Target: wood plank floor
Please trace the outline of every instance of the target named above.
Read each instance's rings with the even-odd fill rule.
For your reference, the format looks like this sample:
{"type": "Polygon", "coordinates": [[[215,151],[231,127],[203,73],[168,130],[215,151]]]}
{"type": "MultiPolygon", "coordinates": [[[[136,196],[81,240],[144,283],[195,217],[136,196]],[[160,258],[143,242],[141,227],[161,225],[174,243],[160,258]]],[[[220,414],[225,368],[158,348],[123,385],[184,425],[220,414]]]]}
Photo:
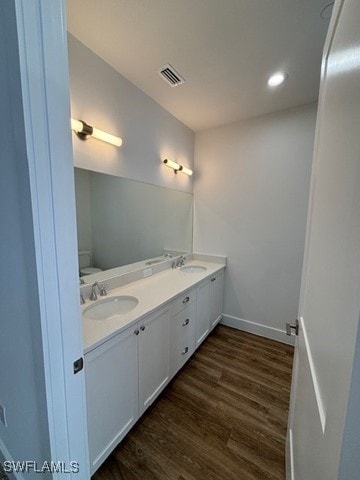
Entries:
{"type": "Polygon", "coordinates": [[[92,478],[99,480],[285,480],[285,439],[290,389],[293,348],[289,346],[223,326],[218,326],[150,408],[92,478]]]}

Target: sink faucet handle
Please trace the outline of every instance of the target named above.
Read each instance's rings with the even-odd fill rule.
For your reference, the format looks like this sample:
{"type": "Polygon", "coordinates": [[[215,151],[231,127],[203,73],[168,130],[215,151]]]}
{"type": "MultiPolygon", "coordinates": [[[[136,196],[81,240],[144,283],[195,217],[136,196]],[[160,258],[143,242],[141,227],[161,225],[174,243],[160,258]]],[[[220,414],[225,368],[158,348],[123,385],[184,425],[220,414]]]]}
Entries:
{"type": "Polygon", "coordinates": [[[185,263],[186,257],[183,255],[181,255],[178,259],[176,265],[176,267],[180,267],[184,265],[185,263]]]}
{"type": "Polygon", "coordinates": [[[100,283],[99,286],[99,290],[100,296],[106,296],[107,294],[107,292],[106,287],[110,284],[108,283],[100,283]]]}
{"type": "Polygon", "coordinates": [[[100,296],[105,296],[107,295],[106,286],[109,284],[107,283],[100,283],[96,281],[92,284],[90,296],[89,299],[93,301],[97,300],[96,287],[98,287],[100,296]]]}

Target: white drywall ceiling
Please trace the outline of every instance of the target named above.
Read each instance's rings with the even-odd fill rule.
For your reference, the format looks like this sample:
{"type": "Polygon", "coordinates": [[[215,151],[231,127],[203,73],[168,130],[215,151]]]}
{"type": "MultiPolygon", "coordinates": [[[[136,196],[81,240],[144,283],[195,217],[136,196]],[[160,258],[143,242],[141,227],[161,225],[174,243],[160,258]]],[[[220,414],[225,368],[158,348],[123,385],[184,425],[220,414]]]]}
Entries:
{"type": "Polygon", "coordinates": [[[71,33],[114,68],[180,120],[196,131],[315,101],[318,95],[321,58],[328,22],[320,17],[321,12],[330,0],[88,0],[68,0],[68,28],[71,33]],[[185,78],[186,83],[174,88],[167,85],[158,75],[157,70],[168,62],[185,78]],[[267,85],[268,76],[276,70],[284,70],[290,75],[285,84],[277,89],[270,89],[267,85]]]}

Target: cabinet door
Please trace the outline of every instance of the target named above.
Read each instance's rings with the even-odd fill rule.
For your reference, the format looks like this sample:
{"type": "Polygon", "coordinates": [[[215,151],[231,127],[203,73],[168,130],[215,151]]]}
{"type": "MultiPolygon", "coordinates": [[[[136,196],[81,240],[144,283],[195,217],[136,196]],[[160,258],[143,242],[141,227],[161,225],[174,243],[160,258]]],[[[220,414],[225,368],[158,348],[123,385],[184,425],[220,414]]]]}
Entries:
{"type": "Polygon", "coordinates": [[[223,304],[223,285],[224,275],[222,271],[218,273],[211,278],[211,286],[210,299],[211,297],[210,306],[210,329],[212,330],[217,324],[220,320],[222,316],[223,304]]]}
{"type": "Polygon", "coordinates": [[[196,346],[200,345],[200,344],[205,338],[209,332],[210,320],[210,280],[208,280],[203,283],[197,288],[197,304],[196,327],[196,346]]]}
{"type": "MultiPolygon", "coordinates": [[[[192,355],[195,349],[195,338],[196,334],[195,330],[196,326],[196,302],[194,301],[191,303],[187,303],[185,307],[176,314],[171,317],[170,322],[170,374],[172,378],[176,373],[192,355]]],[[[194,291],[194,298],[196,297],[196,293],[194,291]]]]}
{"type": "Polygon", "coordinates": [[[138,336],[139,374],[139,406],[141,415],[147,409],[165,386],[169,380],[169,308],[167,307],[147,317],[139,323],[140,332],[138,336]]]}
{"type": "Polygon", "coordinates": [[[137,353],[137,337],[134,333],[135,327],[126,330],[112,339],[85,355],[85,373],[87,408],[87,415],[89,448],[91,475],[96,470],[117,445],[138,419],[138,386],[137,353]]]}

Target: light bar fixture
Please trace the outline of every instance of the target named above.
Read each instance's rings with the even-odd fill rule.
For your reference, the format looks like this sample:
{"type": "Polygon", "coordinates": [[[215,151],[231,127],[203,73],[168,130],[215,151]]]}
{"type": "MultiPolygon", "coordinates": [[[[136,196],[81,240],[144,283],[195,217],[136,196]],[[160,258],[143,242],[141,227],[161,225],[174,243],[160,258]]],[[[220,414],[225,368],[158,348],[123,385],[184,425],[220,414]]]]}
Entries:
{"type": "Polygon", "coordinates": [[[89,138],[89,137],[93,137],[97,139],[111,144],[120,147],[122,144],[122,138],[115,136],[96,128],[89,125],[85,121],[79,120],[71,119],[71,127],[75,132],[80,139],[85,140],[89,138]]]}
{"type": "Polygon", "coordinates": [[[168,159],[164,159],[163,162],[165,165],[171,168],[173,168],[175,174],[178,172],[184,173],[190,176],[194,173],[193,172],[192,170],[177,163],[172,160],[168,159]]]}

